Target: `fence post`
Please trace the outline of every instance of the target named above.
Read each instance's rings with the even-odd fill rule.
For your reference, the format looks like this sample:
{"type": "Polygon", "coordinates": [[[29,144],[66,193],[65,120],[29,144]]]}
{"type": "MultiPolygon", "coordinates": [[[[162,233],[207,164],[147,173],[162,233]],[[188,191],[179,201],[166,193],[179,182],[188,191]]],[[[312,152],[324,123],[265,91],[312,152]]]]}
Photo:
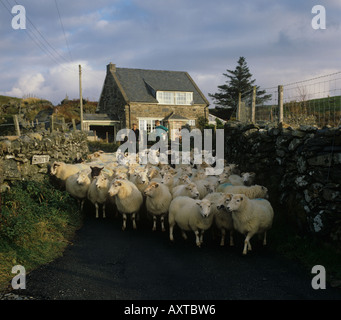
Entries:
{"type": "Polygon", "coordinates": [[[239,122],[241,119],[241,92],[239,92],[238,104],[237,109],[237,115],[236,117],[239,122]]]}
{"type": "Polygon", "coordinates": [[[54,117],[52,113],[50,121],[50,126],[51,134],[54,130],[54,117]]]}
{"type": "Polygon", "coordinates": [[[278,88],[278,101],[279,117],[278,122],[281,123],[283,122],[283,85],[279,85],[278,88]]]}
{"type": "Polygon", "coordinates": [[[21,135],[20,128],[19,124],[18,115],[15,115],[13,116],[14,122],[16,133],[16,135],[19,136],[21,135]]]}
{"type": "Polygon", "coordinates": [[[257,87],[255,85],[253,88],[252,97],[251,114],[251,122],[253,123],[257,122],[255,120],[255,114],[256,98],[256,91],[257,87]]]}
{"type": "Polygon", "coordinates": [[[73,130],[76,131],[76,126],[75,119],[72,119],[73,130]]]}

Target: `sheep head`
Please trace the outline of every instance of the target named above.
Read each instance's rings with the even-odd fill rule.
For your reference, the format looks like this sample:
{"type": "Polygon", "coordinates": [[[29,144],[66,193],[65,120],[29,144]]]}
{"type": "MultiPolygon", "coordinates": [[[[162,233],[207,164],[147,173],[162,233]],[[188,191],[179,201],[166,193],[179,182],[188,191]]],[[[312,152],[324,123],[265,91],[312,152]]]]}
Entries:
{"type": "Polygon", "coordinates": [[[186,190],[188,190],[190,194],[190,196],[191,198],[196,199],[199,197],[199,192],[196,185],[194,183],[190,183],[185,186],[186,190]]]}
{"type": "Polygon", "coordinates": [[[54,162],[51,168],[51,172],[50,170],[51,175],[56,175],[59,168],[62,166],[63,162],[54,162]]]}
{"type": "Polygon", "coordinates": [[[108,187],[109,179],[106,175],[100,174],[96,179],[96,187],[99,189],[104,189],[108,187]]]}
{"type": "Polygon", "coordinates": [[[234,194],[232,198],[228,204],[228,205],[224,207],[230,211],[235,211],[239,209],[242,204],[245,200],[246,196],[243,194],[234,194]]]}
{"type": "Polygon", "coordinates": [[[210,214],[211,210],[211,202],[207,199],[202,199],[204,200],[200,200],[196,201],[197,206],[198,204],[200,214],[203,218],[207,218],[210,214]]]}
{"type": "Polygon", "coordinates": [[[147,196],[152,197],[152,196],[154,192],[154,190],[156,190],[159,186],[160,184],[156,182],[152,182],[152,184],[151,182],[145,190],[144,189],[144,194],[147,196]]]}
{"type": "Polygon", "coordinates": [[[222,194],[222,198],[220,203],[218,203],[217,208],[218,210],[222,210],[223,209],[229,212],[230,211],[228,207],[229,204],[232,199],[233,195],[234,194],[227,193],[226,194],[222,194]]]}
{"type": "Polygon", "coordinates": [[[86,183],[90,184],[89,172],[88,170],[84,170],[80,172],[79,172],[77,180],[76,179],[77,184],[81,185],[88,184],[86,183]]]}

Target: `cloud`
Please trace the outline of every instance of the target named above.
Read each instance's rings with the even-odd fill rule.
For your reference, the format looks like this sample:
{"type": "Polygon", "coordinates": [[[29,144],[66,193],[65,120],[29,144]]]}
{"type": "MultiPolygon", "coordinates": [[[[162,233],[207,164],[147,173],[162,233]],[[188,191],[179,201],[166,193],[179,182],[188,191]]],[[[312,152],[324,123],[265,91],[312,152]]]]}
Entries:
{"type": "Polygon", "coordinates": [[[227,69],[234,69],[240,56],[245,56],[251,72],[259,85],[267,88],[283,83],[305,79],[337,68],[339,59],[338,53],[341,48],[339,40],[341,29],[340,25],[341,7],[339,0],[325,0],[318,3],[325,6],[327,13],[327,30],[312,30],[311,23],[313,5],[306,2],[290,0],[273,1],[261,0],[247,1],[205,0],[171,0],[167,1],[149,0],[120,0],[76,1],[58,0],[58,5],[73,59],[71,61],[54,3],[38,0],[22,0],[21,4],[25,6],[28,17],[48,42],[45,42],[28,20],[26,31],[14,31],[10,26],[12,16],[5,10],[0,10],[0,31],[1,43],[0,62],[2,66],[0,77],[0,91],[18,95],[23,94],[34,93],[47,99],[58,102],[64,98],[66,93],[72,98],[78,98],[78,63],[83,65],[83,96],[98,100],[106,73],[106,65],[110,62],[116,63],[118,67],[178,70],[188,71],[209,100],[208,93],[214,93],[225,80],[222,74],[227,69]]]}

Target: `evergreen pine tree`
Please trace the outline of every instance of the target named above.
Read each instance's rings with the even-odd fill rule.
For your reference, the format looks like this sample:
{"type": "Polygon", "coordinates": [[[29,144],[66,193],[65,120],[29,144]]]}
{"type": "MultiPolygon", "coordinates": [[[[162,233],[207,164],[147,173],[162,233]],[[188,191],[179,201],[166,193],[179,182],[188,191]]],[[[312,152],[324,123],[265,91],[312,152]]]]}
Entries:
{"type": "MultiPolygon", "coordinates": [[[[245,93],[250,92],[251,95],[256,80],[251,80],[252,76],[247,65],[246,61],[244,57],[239,57],[238,64],[235,70],[225,70],[228,72],[222,74],[229,79],[225,84],[218,86],[218,93],[213,94],[209,93],[209,96],[213,98],[217,108],[227,108],[233,111],[237,109],[239,93],[245,93]]],[[[256,102],[258,104],[266,101],[270,99],[272,95],[266,95],[266,90],[259,90],[260,86],[256,86],[257,91],[256,102]]]]}

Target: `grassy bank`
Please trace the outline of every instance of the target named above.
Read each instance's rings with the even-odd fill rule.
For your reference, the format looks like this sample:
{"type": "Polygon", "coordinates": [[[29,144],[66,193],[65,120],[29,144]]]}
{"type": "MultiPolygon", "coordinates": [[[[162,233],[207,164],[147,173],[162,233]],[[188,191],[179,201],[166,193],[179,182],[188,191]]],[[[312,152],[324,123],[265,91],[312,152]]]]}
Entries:
{"type": "Polygon", "coordinates": [[[341,283],[341,250],[336,246],[331,244],[326,241],[324,242],[310,234],[299,234],[285,218],[285,214],[281,208],[275,208],[275,213],[277,213],[275,217],[273,227],[269,232],[268,240],[269,246],[272,250],[292,260],[299,262],[307,271],[307,273],[311,273],[312,267],[316,265],[321,265],[325,267],[327,281],[336,286],[339,287],[341,283]]]}
{"type": "Polygon", "coordinates": [[[28,272],[41,265],[49,262],[60,256],[64,249],[68,244],[74,233],[81,225],[82,218],[79,211],[77,202],[73,199],[65,192],[56,189],[46,180],[42,184],[34,181],[24,182],[17,182],[11,186],[11,190],[1,195],[0,228],[0,291],[6,289],[14,276],[11,272],[13,265],[23,265],[28,272]]]}

